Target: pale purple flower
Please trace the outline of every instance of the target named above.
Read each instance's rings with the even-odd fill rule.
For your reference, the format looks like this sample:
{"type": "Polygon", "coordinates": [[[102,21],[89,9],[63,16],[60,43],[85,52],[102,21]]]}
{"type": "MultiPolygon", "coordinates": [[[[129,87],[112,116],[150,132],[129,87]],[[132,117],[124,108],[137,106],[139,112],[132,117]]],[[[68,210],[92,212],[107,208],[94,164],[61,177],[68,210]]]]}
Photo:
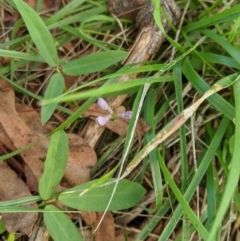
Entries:
{"type": "Polygon", "coordinates": [[[95,120],[97,124],[101,125],[99,126],[103,126],[110,120],[102,116],[98,116],[95,120]]]}
{"type": "Polygon", "coordinates": [[[108,112],[109,114],[110,115],[103,116],[99,116],[95,119],[96,123],[102,126],[106,125],[109,120],[113,119],[113,120],[117,118],[115,117],[120,117],[124,119],[131,119],[132,115],[133,115],[132,111],[128,111],[121,113],[117,113],[116,115],[106,101],[102,98],[98,98],[98,100],[97,102],[100,108],[108,112]]]}
{"type": "Polygon", "coordinates": [[[131,119],[131,118],[133,114],[133,112],[131,111],[125,111],[127,112],[119,113],[118,112],[117,116],[122,118],[125,119],[131,119]]]}
{"type": "Polygon", "coordinates": [[[113,112],[113,111],[106,101],[102,98],[100,97],[97,102],[100,108],[110,113],[111,115],[113,112]]]}

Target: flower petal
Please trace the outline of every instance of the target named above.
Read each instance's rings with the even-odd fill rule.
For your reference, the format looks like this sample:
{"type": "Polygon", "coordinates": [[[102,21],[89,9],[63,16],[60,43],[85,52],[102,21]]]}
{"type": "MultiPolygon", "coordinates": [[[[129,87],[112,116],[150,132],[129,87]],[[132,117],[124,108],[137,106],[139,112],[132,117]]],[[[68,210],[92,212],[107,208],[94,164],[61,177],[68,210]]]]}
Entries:
{"type": "Polygon", "coordinates": [[[109,112],[111,115],[113,112],[113,111],[106,101],[102,98],[100,97],[97,102],[100,108],[104,110],[109,112]]]}
{"type": "Polygon", "coordinates": [[[95,122],[101,126],[103,126],[107,123],[109,119],[106,118],[102,116],[98,116],[95,120],[95,122]]]}
{"type": "Polygon", "coordinates": [[[133,112],[131,111],[125,111],[127,112],[119,113],[118,112],[117,116],[122,118],[125,119],[131,119],[131,118],[133,114],[133,112]]]}
{"type": "Polygon", "coordinates": [[[123,118],[126,119],[131,119],[133,114],[133,112],[131,111],[126,111],[123,118]]]}

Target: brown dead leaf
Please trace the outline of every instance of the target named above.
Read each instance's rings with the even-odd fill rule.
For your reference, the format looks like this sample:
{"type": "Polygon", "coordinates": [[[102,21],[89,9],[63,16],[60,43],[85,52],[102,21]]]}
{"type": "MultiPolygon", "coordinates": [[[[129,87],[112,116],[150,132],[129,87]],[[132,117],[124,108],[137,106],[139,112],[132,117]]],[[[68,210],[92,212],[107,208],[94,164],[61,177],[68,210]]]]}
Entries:
{"type": "MultiPolygon", "coordinates": [[[[77,135],[69,133],[68,135],[69,143],[69,155],[67,167],[64,176],[65,181],[71,186],[74,186],[90,180],[90,171],[92,167],[96,164],[97,159],[94,149],[87,145],[87,144],[83,139],[77,135]]],[[[40,120],[40,116],[38,112],[32,110],[28,107],[24,105],[17,104],[16,106],[18,110],[19,115],[21,118],[34,133],[42,137],[50,133],[55,128],[51,124],[47,123],[46,125],[42,126],[40,120]]],[[[48,142],[47,140],[43,143],[47,152],[48,142]]]]}
{"type": "Polygon", "coordinates": [[[29,128],[30,130],[39,136],[43,137],[44,136],[48,134],[52,131],[54,130],[54,126],[52,124],[48,123],[47,123],[43,126],[40,121],[40,117],[39,112],[26,105],[18,103],[16,103],[15,106],[17,112],[20,117],[23,121],[29,128]]]}
{"type": "Polygon", "coordinates": [[[77,84],[78,78],[79,77],[74,76],[64,75],[65,83],[67,89],[68,89],[76,84],[77,84]]]}
{"type": "MultiPolygon", "coordinates": [[[[0,105],[0,120],[6,133],[9,138],[13,143],[11,146],[9,143],[8,147],[16,149],[23,147],[39,139],[39,136],[43,137],[54,129],[51,125],[46,125],[46,128],[41,126],[39,113],[35,111],[31,111],[29,107],[23,105],[17,104],[18,112],[16,112],[14,104],[14,93],[10,86],[4,81],[0,82],[0,93],[2,93],[0,97],[1,104],[0,105]],[[4,121],[9,119],[12,121],[4,121]]],[[[70,133],[69,138],[70,149],[69,147],[69,157],[64,179],[70,186],[74,186],[90,180],[90,169],[95,165],[97,158],[94,150],[89,146],[86,143],[82,138],[70,133]]],[[[21,155],[27,165],[25,169],[25,173],[29,187],[33,190],[37,191],[38,184],[35,179],[39,180],[43,171],[43,164],[48,146],[48,141],[46,140],[33,147],[23,152],[21,155]]],[[[0,139],[4,144],[4,138],[0,139]]]]}
{"type": "MultiPolygon", "coordinates": [[[[31,194],[28,187],[5,162],[0,162],[0,200],[3,201],[17,199],[25,197],[31,196],[31,194]]],[[[8,214],[2,214],[3,220],[5,224],[6,229],[10,232],[20,231],[30,236],[34,224],[37,219],[38,215],[37,213],[10,213],[8,214]]],[[[31,203],[33,204],[29,204],[23,205],[26,207],[38,208],[36,203],[31,203]]]]}
{"type": "Polygon", "coordinates": [[[93,148],[86,144],[86,142],[80,137],[76,135],[72,134],[68,135],[69,139],[69,151],[68,162],[66,170],[64,176],[64,178],[70,186],[75,186],[88,181],[90,180],[90,172],[92,167],[96,164],[97,158],[97,157],[93,148]]]}
{"type": "MultiPolygon", "coordinates": [[[[30,109],[32,108],[17,104],[18,112],[15,109],[15,97],[14,92],[11,87],[7,82],[0,80],[0,125],[2,125],[2,130],[0,130],[3,134],[0,140],[9,148],[13,150],[20,148],[39,140],[39,136],[42,137],[52,131],[54,127],[50,126],[42,127],[39,113],[30,109]]],[[[69,140],[69,156],[66,171],[63,179],[71,186],[77,185],[90,180],[90,170],[95,164],[97,160],[97,157],[94,150],[79,136],[72,134],[68,134],[69,140]]],[[[37,191],[38,187],[38,183],[43,171],[43,161],[45,158],[48,146],[48,140],[45,140],[21,153],[21,155],[25,163],[25,174],[28,186],[32,190],[37,191]]],[[[14,226],[14,221],[23,216],[14,216],[11,214],[6,217],[6,222],[8,222],[10,226],[14,226]]],[[[32,223],[27,230],[23,231],[29,234],[32,227],[32,223]]],[[[11,183],[11,184],[16,182],[16,177],[11,183]]],[[[15,199],[18,198],[13,195],[11,199],[15,199]]],[[[11,197],[5,199],[10,200],[11,197]]],[[[22,229],[21,227],[17,229],[22,229]]]]}
{"type": "Polygon", "coordinates": [[[4,144],[5,146],[6,147],[11,150],[15,150],[16,149],[12,141],[9,137],[1,124],[0,122],[0,143],[4,144]]]}
{"type": "MultiPolygon", "coordinates": [[[[104,217],[99,227],[94,234],[95,239],[93,240],[98,241],[114,241],[115,239],[115,229],[114,220],[111,212],[107,212],[104,217]]],[[[83,218],[87,225],[89,225],[93,226],[93,230],[95,230],[98,225],[100,220],[101,220],[103,213],[101,212],[82,212],[81,214],[83,218]]]]}
{"type": "MultiPolygon", "coordinates": [[[[0,122],[9,137],[12,141],[14,145],[17,149],[22,148],[30,144],[39,140],[39,139],[28,127],[19,116],[15,109],[15,95],[13,90],[10,85],[6,82],[0,79],[0,122]]],[[[29,167],[36,179],[39,180],[43,172],[43,164],[42,160],[44,159],[46,150],[43,144],[39,143],[20,154],[25,162],[29,167]]]]}

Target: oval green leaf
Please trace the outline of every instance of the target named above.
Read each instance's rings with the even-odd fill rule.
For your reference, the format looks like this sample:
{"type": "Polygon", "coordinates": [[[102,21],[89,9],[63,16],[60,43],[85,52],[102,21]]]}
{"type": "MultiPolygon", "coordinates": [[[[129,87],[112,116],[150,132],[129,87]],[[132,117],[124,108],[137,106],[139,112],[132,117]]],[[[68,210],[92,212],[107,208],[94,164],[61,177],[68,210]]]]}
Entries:
{"type": "MultiPolygon", "coordinates": [[[[59,197],[59,201],[63,204],[76,209],[87,211],[104,211],[107,206],[113,191],[116,182],[112,182],[113,180],[111,178],[111,182],[107,183],[97,186],[98,180],[94,180],[92,181],[73,188],[60,194],[59,197]]],[[[143,197],[146,191],[140,184],[130,181],[124,179],[119,181],[117,188],[111,203],[107,211],[113,211],[125,209],[135,206],[143,197]]]]}
{"type": "Polygon", "coordinates": [[[26,3],[22,0],[14,0],[15,3],[17,8],[21,15],[25,23],[30,35],[38,50],[43,59],[52,67],[56,67],[58,64],[58,55],[57,50],[55,46],[54,41],[51,35],[51,34],[42,20],[36,12],[26,3]]]}
{"type": "MultiPolygon", "coordinates": [[[[64,78],[61,74],[57,73],[55,73],[50,79],[48,86],[45,92],[44,99],[42,100],[46,100],[53,99],[60,96],[63,92],[64,88],[64,78]]],[[[47,104],[42,106],[41,109],[41,122],[43,126],[50,118],[55,110],[57,106],[57,103],[53,103],[51,104],[47,104]]]]}
{"type": "Polygon", "coordinates": [[[62,70],[64,74],[75,76],[92,73],[96,72],[101,71],[121,61],[127,57],[128,53],[124,51],[103,51],[105,52],[93,53],[88,55],[62,64],[62,70]]]}
{"type": "Polygon", "coordinates": [[[53,205],[49,205],[45,207],[46,212],[43,213],[44,219],[45,224],[50,234],[54,241],[65,241],[69,240],[74,241],[83,241],[82,237],[80,236],[79,232],[76,227],[70,219],[60,210],[54,206],[53,205]]]}
{"type": "Polygon", "coordinates": [[[66,168],[68,157],[68,139],[66,133],[62,130],[58,130],[51,136],[48,150],[44,166],[44,172],[39,182],[39,193],[41,197],[41,198],[45,200],[50,198],[54,192],[56,188],[60,182],[64,174],[66,168]]]}

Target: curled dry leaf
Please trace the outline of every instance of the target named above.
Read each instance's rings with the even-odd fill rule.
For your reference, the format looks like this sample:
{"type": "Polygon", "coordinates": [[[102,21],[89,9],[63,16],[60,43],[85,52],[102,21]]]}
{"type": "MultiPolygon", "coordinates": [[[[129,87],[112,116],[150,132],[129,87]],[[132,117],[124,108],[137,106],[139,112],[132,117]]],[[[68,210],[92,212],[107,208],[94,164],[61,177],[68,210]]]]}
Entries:
{"type": "MultiPolygon", "coordinates": [[[[11,200],[31,196],[31,194],[28,187],[5,162],[0,162],[0,200],[3,201],[11,200]]],[[[3,220],[5,224],[6,229],[10,232],[20,231],[28,235],[30,235],[32,231],[33,225],[37,219],[38,215],[37,213],[13,213],[9,214],[2,214],[3,220]]],[[[33,204],[29,204],[23,205],[26,207],[38,208],[36,203],[31,203],[33,204]]]]}

